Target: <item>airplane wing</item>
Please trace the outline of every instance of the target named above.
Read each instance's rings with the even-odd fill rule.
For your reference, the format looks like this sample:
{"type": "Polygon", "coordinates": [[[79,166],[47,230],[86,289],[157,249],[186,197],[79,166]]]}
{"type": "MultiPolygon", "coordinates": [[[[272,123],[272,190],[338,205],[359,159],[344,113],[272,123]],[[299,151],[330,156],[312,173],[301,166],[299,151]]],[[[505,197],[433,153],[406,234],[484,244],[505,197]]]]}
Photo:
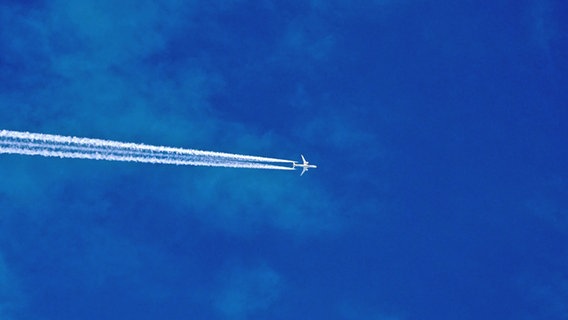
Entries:
{"type": "Polygon", "coordinates": [[[307,163],[307,162],[302,154],[301,157],[304,165],[305,164],[307,163]]]}
{"type": "Polygon", "coordinates": [[[301,176],[309,169],[307,167],[303,167],[303,169],[300,175],[301,176]]]}

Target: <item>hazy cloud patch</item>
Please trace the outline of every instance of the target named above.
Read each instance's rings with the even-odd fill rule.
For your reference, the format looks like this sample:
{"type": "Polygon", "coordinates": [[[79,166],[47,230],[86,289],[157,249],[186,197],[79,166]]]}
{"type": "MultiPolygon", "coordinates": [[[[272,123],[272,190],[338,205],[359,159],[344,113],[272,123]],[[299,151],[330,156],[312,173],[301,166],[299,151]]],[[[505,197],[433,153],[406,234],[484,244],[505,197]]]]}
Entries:
{"type": "MultiPolygon", "coordinates": [[[[197,60],[187,57],[171,65],[162,60],[146,64],[143,59],[165,49],[163,45],[189,24],[198,22],[184,20],[199,12],[199,6],[173,1],[158,4],[152,1],[126,1],[115,7],[114,2],[105,0],[74,3],[59,1],[47,4],[46,11],[11,9],[0,14],[0,23],[5,26],[15,24],[24,36],[17,41],[5,32],[0,38],[10,50],[14,64],[24,66],[28,59],[44,62],[45,74],[40,75],[42,85],[33,90],[25,89],[21,95],[2,99],[0,109],[1,123],[6,129],[32,131],[219,151],[285,157],[274,152],[283,146],[289,147],[291,139],[257,129],[252,125],[220,119],[211,109],[209,103],[210,95],[227,86],[222,74],[210,72],[197,60]],[[37,57],[29,56],[30,49],[37,57]]],[[[323,231],[336,230],[341,224],[338,216],[342,207],[317,180],[300,180],[295,173],[201,168],[179,168],[179,176],[165,176],[168,194],[182,195],[172,207],[173,211],[188,211],[213,226],[235,233],[247,233],[258,227],[266,226],[299,234],[317,234],[323,231]]],[[[56,165],[57,159],[35,159],[18,165],[6,173],[13,183],[5,182],[0,190],[9,199],[20,199],[21,207],[31,209],[34,203],[47,203],[54,185],[63,189],[79,176],[89,181],[97,178],[82,171],[87,165],[71,161],[64,171],[56,165]],[[45,168],[34,167],[44,162],[45,168]]],[[[314,48],[314,52],[305,52],[312,59],[321,59],[333,49],[334,41],[324,28],[314,33],[299,21],[280,40],[285,51],[301,53],[300,47],[307,45],[314,48]]],[[[99,188],[111,188],[128,169],[107,170],[108,185],[98,185],[99,188]]],[[[101,197],[100,203],[105,203],[105,193],[90,192],[101,197]]],[[[323,132],[334,135],[333,140],[342,139],[336,132],[323,132]]],[[[7,163],[20,162],[15,157],[7,163]]]]}
{"type": "Polygon", "coordinates": [[[271,172],[269,176],[264,172],[256,172],[245,169],[231,172],[226,169],[207,169],[206,176],[200,173],[191,172],[183,173],[183,197],[187,211],[199,213],[197,218],[211,225],[236,234],[248,234],[259,228],[270,227],[298,235],[314,235],[324,232],[337,231],[341,224],[341,218],[338,211],[340,206],[335,205],[333,200],[314,183],[307,181],[300,181],[296,174],[289,172],[271,172]],[[272,183],[276,176],[278,183],[272,183]]]}
{"type": "Polygon", "coordinates": [[[64,30],[74,30],[76,34],[75,40],[79,41],[91,58],[105,64],[127,62],[132,59],[136,59],[161,49],[167,39],[166,35],[184,21],[183,13],[186,13],[186,7],[179,1],[168,1],[158,2],[146,0],[140,1],[122,1],[118,3],[111,1],[89,1],[76,2],[60,1],[54,3],[54,20],[65,22],[70,25],[64,25],[64,30]]]}
{"type": "Polygon", "coordinates": [[[221,284],[218,293],[215,295],[213,303],[217,311],[228,319],[245,319],[256,314],[261,314],[277,302],[280,296],[282,288],[282,280],[280,275],[268,266],[264,265],[260,265],[252,268],[235,267],[222,275],[220,279],[221,284]]]}
{"type": "Polygon", "coordinates": [[[311,120],[304,128],[299,131],[299,135],[311,141],[316,141],[323,144],[327,147],[336,150],[345,151],[354,150],[358,148],[365,148],[370,152],[365,152],[360,154],[375,157],[379,155],[381,150],[376,148],[380,146],[374,133],[370,130],[366,130],[362,128],[357,128],[357,122],[343,117],[340,115],[322,115],[311,120]]]}

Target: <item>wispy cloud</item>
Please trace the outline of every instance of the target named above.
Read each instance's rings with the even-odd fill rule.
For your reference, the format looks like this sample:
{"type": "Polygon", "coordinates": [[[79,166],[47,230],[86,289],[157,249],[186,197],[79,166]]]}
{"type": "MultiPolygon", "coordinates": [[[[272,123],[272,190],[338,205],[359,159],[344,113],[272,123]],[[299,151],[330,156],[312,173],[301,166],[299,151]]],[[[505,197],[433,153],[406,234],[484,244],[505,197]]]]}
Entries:
{"type": "MultiPolygon", "coordinates": [[[[260,132],[236,121],[218,117],[209,103],[209,97],[225,86],[222,74],[207,71],[203,60],[188,56],[174,62],[167,60],[151,60],[154,54],[161,53],[180,32],[194,32],[191,17],[197,15],[200,9],[192,3],[185,4],[175,1],[168,1],[158,4],[152,1],[127,1],[117,6],[110,1],[86,1],[75,3],[61,1],[47,4],[44,9],[6,7],[0,22],[20,29],[17,42],[9,33],[0,38],[9,52],[12,65],[25,66],[28,62],[44,71],[37,80],[43,86],[21,87],[18,94],[1,98],[0,112],[3,128],[75,135],[195,148],[283,157],[288,154],[274,153],[279,145],[290,145],[288,140],[278,135],[260,132]]],[[[182,181],[171,184],[171,194],[184,194],[184,209],[223,229],[242,232],[261,225],[303,233],[334,229],[338,224],[335,216],[340,208],[318,182],[304,182],[300,189],[295,175],[278,176],[282,183],[275,184],[269,177],[253,172],[206,171],[207,175],[191,170],[182,169],[182,181]]],[[[322,32],[311,36],[301,23],[295,23],[282,35],[281,46],[266,62],[287,52],[299,52],[299,47],[309,43],[314,46],[314,59],[319,59],[333,44],[332,37],[322,32]]],[[[30,190],[45,188],[43,182],[36,183],[29,167],[25,163],[11,172],[15,182],[26,183],[30,190]]],[[[53,183],[61,185],[74,176],[73,167],[69,167],[70,172],[53,174],[53,183]]],[[[6,184],[5,194],[14,194],[14,189],[6,184]]],[[[46,171],[44,183],[51,174],[46,171]]],[[[111,185],[113,173],[108,171],[111,185]]]]}
{"type": "Polygon", "coordinates": [[[236,172],[220,171],[218,172],[207,172],[207,177],[194,172],[185,174],[180,178],[183,182],[183,201],[189,212],[201,212],[197,218],[209,224],[236,234],[248,234],[264,227],[268,227],[291,232],[298,235],[314,235],[323,232],[336,231],[341,225],[339,213],[340,206],[324,192],[319,189],[316,183],[308,181],[299,182],[295,174],[268,176],[262,173],[242,171],[236,172]],[[205,198],[216,199],[223,199],[216,201],[201,201],[205,198]],[[278,184],[269,183],[276,178],[280,179],[278,184]],[[198,179],[199,184],[187,182],[198,179]]]}
{"type": "MultiPolygon", "coordinates": [[[[0,67],[0,87],[0,128],[82,136],[280,157],[298,157],[297,141],[312,140],[304,144],[314,150],[314,163],[320,164],[316,155],[334,149],[339,154],[376,145],[375,137],[342,114],[318,114],[320,97],[313,96],[304,80],[290,85],[291,91],[281,90],[272,101],[284,101],[285,106],[234,104],[232,96],[227,111],[238,115],[254,107],[271,117],[242,120],[217,110],[212,97],[224,91],[250,90],[249,96],[257,96],[258,85],[266,79],[278,79],[280,70],[291,73],[309,69],[305,74],[294,74],[294,79],[316,74],[332,57],[338,44],[336,36],[317,8],[289,22],[285,18],[263,42],[241,38],[239,33],[215,19],[219,12],[237,7],[244,2],[232,1],[217,5],[202,1],[87,1],[71,2],[59,0],[35,6],[0,4],[0,44],[3,54],[0,67]],[[277,111],[285,114],[302,109],[314,112],[294,126],[272,114],[277,111]],[[209,51],[197,45],[185,47],[187,37],[215,48],[209,51]],[[271,124],[283,123],[281,131],[272,130],[271,124]],[[234,54],[244,46],[248,52],[234,54]],[[221,58],[214,56],[216,50],[222,51],[221,58]]],[[[164,239],[142,240],[150,228],[177,225],[176,233],[189,233],[182,224],[197,221],[211,234],[220,230],[240,236],[268,228],[299,237],[337,231],[344,227],[343,211],[358,209],[355,199],[331,193],[319,168],[302,178],[290,173],[271,173],[242,170],[137,166],[52,159],[24,159],[9,155],[0,159],[0,197],[4,224],[0,224],[0,234],[12,234],[20,241],[2,239],[0,246],[19,253],[23,264],[34,265],[41,260],[41,267],[58,273],[47,279],[39,274],[32,288],[35,294],[76,292],[86,295],[96,292],[115,292],[114,283],[138,301],[164,301],[179,293],[179,280],[192,277],[193,273],[179,270],[169,259],[187,249],[182,243],[174,249],[161,247],[162,243],[176,241],[174,232],[164,232],[164,239]]],[[[211,306],[225,317],[237,319],[264,313],[278,302],[283,290],[283,275],[264,264],[230,267],[220,278],[211,306]]],[[[338,175],[339,162],[321,157],[328,174],[338,175]]],[[[381,150],[375,147],[358,160],[371,161],[381,156],[381,150]]],[[[184,266],[203,265],[202,261],[183,258],[184,266]]],[[[278,7],[277,3],[265,2],[267,7],[278,7]]],[[[0,276],[0,297],[4,287],[0,276]]],[[[350,7],[347,2],[338,9],[350,7]]]]}
{"type": "Polygon", "coordinates": [[[255,267],[245,268],[237,266],[225,273],[220,279],[221,284],[219,291],[214,298],[214,304],[219,313],[220,313],[228,319],[244,319],[267,310],[279,299],[282,282],[281,276],[271,268],[265,265],[260,265],[255,267]]]}

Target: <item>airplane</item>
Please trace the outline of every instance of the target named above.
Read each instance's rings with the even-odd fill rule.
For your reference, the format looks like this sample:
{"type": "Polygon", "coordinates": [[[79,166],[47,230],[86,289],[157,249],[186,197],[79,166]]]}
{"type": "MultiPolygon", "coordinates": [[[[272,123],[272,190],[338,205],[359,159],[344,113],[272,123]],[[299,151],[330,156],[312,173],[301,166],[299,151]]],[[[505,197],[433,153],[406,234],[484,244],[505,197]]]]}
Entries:
{"type": "Polygon", "coordinates": [[[299,164],[295,162],[293,162],[293,166],[294,170],[296,167],[302,167],[303,169],[300,175],[301,176],[310,168],[317,168],[317,166],[315,165],[310,165],[308,161],[307,162],[302,154],[301,156],[303,163],[301,164],[299,164]]]}

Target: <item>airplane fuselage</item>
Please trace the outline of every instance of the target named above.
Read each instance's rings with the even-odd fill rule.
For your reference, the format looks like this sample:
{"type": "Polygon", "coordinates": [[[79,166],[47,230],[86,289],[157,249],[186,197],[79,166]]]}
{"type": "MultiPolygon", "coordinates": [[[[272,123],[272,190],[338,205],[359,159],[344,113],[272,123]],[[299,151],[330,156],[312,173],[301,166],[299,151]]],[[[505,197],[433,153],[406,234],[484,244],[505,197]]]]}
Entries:
{"type": "Polygon", "coordinates": [[[317,168],[317,166],[316,165],[304,164],[293,163],[293,167],[296,168],[296,167],[307,168],[317,168]]]}
{"type": "Polygon", "coordinates": [[[302,171],[300,175],[302,175],[310,168],[317,168],[317,166],[315,165],[310,165],[308,161],[306,161],[303,155],[301,155],[302,161],[304,163],[300,164],[295,162],[293,162],[293,168],[301,167],[302,169],[302,171]]]}

